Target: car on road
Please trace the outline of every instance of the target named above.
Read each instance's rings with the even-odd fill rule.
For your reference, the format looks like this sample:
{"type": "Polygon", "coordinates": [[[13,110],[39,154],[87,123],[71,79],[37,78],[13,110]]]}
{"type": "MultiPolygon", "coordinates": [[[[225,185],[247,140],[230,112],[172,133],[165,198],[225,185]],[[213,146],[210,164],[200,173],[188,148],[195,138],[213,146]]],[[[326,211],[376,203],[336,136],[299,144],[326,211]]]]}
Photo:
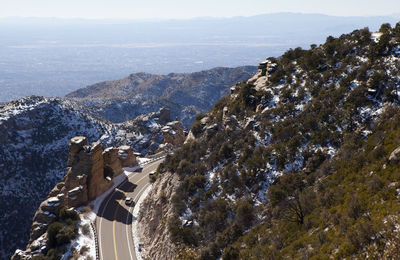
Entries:
{"type": "Polygon", "coordinates": [[[134,202],[132,198],[131,197],[127,197],[125,200],[125,204],[128,205],[132,205],[134,202]]]}
{"type": "Polygon", "coordinates": [[[154,176],[155,172],[156,171],[151,171],[149,174],[149,176],[154,176]]]}

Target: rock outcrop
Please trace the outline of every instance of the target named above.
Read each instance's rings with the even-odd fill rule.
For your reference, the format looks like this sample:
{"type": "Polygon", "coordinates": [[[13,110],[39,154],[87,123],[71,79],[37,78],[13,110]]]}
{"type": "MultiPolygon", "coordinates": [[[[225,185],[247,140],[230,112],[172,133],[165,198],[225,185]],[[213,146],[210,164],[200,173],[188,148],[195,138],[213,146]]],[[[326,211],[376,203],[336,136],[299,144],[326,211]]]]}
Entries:
{"type": "Polygon", "coordinates": [[[390,163],[398,163],[400,160],[400,147],[396,148],[390,155],[389,160],[390,163]]]}
{"type": "Polygon", "coordinates": [[[123,145],[125,146],[120,146],[118,149],[118,155],[120,160],[123,167],[131,166],[136,163],[136,158],[131,147],[129,146],[123,145]]]}
{"type": "Polygon", "coordinates": [[[113,147],[108,147],[110,148],[106,148],[103,153],[103,158],[105,167],[110,167],[113,171],[113,176],[115,177],[119,175],[123,172],[121,160],[119,160],[119,151],[118,149],[113,147]]]}
{"type": "Polygon", "coordinates": [[[122,166],[131,166],[135,164],[136,159],[130,146],[122,146],[118,149],[111,147],[102,152],[102,146],[100,142],[95,142],[89,145],[86,137],[78,136],[70,140],[67,172],[63,179],[51,191],[47,199],[41,203],[33,219],[33,224],[31,228],[29,243],[25,251],[17,250],[12,259],[31,259],[33,250],[38,250],[38,244],[46,244],[38,241],[39,237],[42,242],[49,225],[58,219],[59,211],[63,208],[76,208],[82,206],[95,199],[113,186],[112,178],[123,172],[122,166]],[[110,175],[107,168],[111,169],[112,173],[110,177],[110,175]]]}
{"type": "Polygon", "coordinates": [[[162,135],[164,139],[164,141],[162,145],[160,145],[158,151],[169,150],[167,149],[172,149],[181,145],[185,142],[186,136],[186,135],[183,129],[182,123],[179,121],[172,121],[162,128],[162,135]]]}
{"type": "Polygon", "coordinates": [[[170,121],[171,121],[171,113],[170,109],[166,108],[162,108],[158,111],[159,113],[159,122],[162,124],[164,124],[170,121]]]}
{"type": "MultiPolygon", "coordinates": [[[[248,80],[249,83],[254,84],[255,88],[255,90],[259,91],[262,90],[266,90],[266,86],[269,81],[269,79],[272,74],[276,69],[277,68],[277,64],[272,61],[268,59],[259,63],[258,70],[258,72],[252,77],[248,80]]],[[[231,88],[231,94],[235,89],[236,88],[231,88]]]]}
{"type": "Polygon", "coordinates": [[[143,244],[144,252],[141,254],[147,259],[174,259],[176,247],[171,241],[170,235],[168,231],[167,221],[174,213],[174,212],[170,198],[174,195],[179,184],[179,180],[177,175],[168,173],[159,178],[154,182],[154,187],[147,198],[143,202],[138,217],[137,228],[140,240],[143,244]]]}

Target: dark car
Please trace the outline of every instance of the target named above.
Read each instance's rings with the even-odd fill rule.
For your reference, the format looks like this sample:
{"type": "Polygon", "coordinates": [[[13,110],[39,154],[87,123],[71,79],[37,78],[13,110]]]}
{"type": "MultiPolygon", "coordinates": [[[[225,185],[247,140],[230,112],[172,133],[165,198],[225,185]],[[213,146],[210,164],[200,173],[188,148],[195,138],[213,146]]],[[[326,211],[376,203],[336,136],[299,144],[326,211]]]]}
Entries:
{"type": "Polygon", "coordinates": [[[134,202],[132,198],[131,197],[127,197],[125,200],[125,204],[128,205],[134,205],[134,202]]]}

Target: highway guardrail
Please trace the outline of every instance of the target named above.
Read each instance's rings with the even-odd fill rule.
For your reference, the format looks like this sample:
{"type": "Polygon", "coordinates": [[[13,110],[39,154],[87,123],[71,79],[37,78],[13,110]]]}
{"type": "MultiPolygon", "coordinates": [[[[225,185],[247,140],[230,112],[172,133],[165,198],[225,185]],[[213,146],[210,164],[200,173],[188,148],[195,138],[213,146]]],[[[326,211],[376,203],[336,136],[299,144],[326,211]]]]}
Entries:
{"type": "Polygon", "coordinates": [[[93,232],[95,241],[96,255],[96,260],[100,260],[99,250],[98,239],[97,232],[95,227],[93,223],[94,222],[90,222],[90,225],[93,232]]]}

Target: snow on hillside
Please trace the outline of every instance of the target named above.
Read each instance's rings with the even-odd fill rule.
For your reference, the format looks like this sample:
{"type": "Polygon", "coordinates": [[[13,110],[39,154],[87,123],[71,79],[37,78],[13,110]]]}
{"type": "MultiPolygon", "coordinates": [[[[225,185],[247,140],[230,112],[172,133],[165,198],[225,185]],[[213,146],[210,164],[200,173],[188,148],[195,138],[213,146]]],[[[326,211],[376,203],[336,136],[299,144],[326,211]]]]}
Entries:
{"type": "Polygon", "coordinates": [[[159,113],[155,112],[141,118],[121,124],[113,124],[96,115],[96,113],[71,100],[53,98],[33,97],[28,97],[7,104],[0,108],[0,175],[2,179],[0,183],[0,260],[10,257],[16,248],[24,248],[28,241],[29,231],[33,216],[41,201],[45,199],[55,184],[59,182],[66,172],[69,142],[72,137],[81,135],[87,137],[90,143],[99,140],[106,146],[131,145],[135,151],[145,154],[154,150],[164,141],[160,131],[163,125],[158,123],[159,113]]]}

